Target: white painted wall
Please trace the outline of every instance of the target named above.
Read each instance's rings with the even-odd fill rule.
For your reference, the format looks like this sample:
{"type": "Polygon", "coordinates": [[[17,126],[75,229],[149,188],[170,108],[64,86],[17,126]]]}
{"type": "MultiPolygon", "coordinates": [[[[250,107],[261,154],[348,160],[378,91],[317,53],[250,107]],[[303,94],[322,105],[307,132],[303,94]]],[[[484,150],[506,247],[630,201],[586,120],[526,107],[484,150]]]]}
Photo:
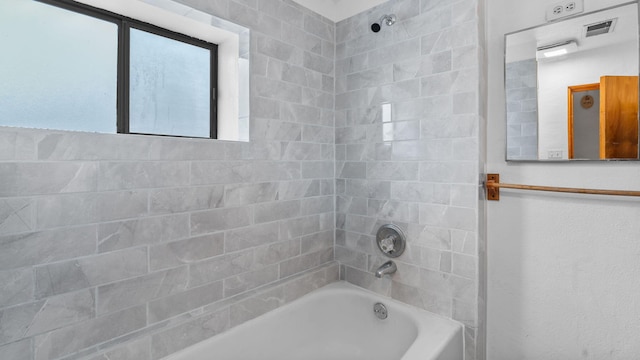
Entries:
{"type": "MultiPolygon", "coordinates": [[[[640,355],[640,299],[640,199],[522,192],[503,190],[500,202],[489,202],[487,206],[488,278],[487,360],[635,359],[640,355]]],[[[510,0],[492,0],[487,4],[488,104],[487,171],[500,173],[503,182],[562,186],[640,190],[640,162],[518,163],[504,162],[505,142],[505,125],[503,73],[504,33],[544,23],[545,6],[556,1],[510,0]]],[[[613,0],[591,0],[584,3],[586,12],[624,2],[613,0]]]]}

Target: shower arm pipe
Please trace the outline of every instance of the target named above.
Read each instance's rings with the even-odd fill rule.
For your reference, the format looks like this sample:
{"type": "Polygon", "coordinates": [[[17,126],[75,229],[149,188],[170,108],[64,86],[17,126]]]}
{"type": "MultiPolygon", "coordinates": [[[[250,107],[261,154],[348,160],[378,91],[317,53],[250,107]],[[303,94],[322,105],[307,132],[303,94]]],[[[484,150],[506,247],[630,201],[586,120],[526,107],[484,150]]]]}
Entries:
{"type": "Polygon", "coordinates": [[[527,185],[517,184],[501,183],[499,174],[487,174],[485,185],[487,193],[487,199],[490,200],[499,201],[500,197],[500,188],[552,192],[574,193],[585,194],[604,195],[640,197],[640,191],[622,190],[589,189],[585,188],[556,187],[548,186],[527,185]]]}

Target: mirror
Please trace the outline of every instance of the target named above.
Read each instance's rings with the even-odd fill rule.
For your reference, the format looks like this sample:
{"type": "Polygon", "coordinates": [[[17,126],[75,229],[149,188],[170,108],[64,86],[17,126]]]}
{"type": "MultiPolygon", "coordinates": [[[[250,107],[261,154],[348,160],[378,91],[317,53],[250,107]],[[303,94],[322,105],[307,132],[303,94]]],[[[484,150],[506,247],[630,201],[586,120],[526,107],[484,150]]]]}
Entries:
{"type": "Polygon", "coordinates": [[[505,35],[505,97],[507,120],[507,161],[539,160],[548,161],[577,160],[638,160],[638,102],[639,47],[638,42],[638,2],[628,3],[505,35]]]}

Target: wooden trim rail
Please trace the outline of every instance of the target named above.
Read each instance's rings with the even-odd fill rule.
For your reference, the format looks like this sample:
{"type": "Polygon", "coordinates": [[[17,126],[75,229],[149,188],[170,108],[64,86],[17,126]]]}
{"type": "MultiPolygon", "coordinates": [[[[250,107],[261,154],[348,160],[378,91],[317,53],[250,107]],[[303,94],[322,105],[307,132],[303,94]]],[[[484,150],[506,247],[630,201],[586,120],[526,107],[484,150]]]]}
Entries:
{"type": "Polygon", "coordinates": [[[487,199],[490,200],[499,201],[500,197],[500,188],[504,188],[524,190],[571,193],[603,195],[626,196],[636,196],[640,197],[640,191],[618,190],[589,189],[581,188],[557,187],[546,186],[526,185],[516,184],[500,183],[499,174],[487,174],[487,176],[485,184],[487,192],[487,199]]]}

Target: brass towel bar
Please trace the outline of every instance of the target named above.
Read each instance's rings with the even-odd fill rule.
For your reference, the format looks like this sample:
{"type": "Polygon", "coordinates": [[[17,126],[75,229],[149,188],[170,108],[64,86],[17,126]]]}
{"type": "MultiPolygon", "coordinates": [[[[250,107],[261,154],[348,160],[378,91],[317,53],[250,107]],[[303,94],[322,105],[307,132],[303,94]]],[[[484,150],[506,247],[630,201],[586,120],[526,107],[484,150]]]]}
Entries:
{"type": "Polygon", "coordinates": [[[487,174],[485,185],[487,190],[487,199],[492,200],[499,201],[500,195],[500,188],[541,191],[552,192],[577,193],[584,194],[608,195],[627,196],[640,196],[640,191],[616,190],[589,189],[579,188],[557,187],[546,186],[524,185],[516,184],[500,183],[499,174],[487,174]]]}

